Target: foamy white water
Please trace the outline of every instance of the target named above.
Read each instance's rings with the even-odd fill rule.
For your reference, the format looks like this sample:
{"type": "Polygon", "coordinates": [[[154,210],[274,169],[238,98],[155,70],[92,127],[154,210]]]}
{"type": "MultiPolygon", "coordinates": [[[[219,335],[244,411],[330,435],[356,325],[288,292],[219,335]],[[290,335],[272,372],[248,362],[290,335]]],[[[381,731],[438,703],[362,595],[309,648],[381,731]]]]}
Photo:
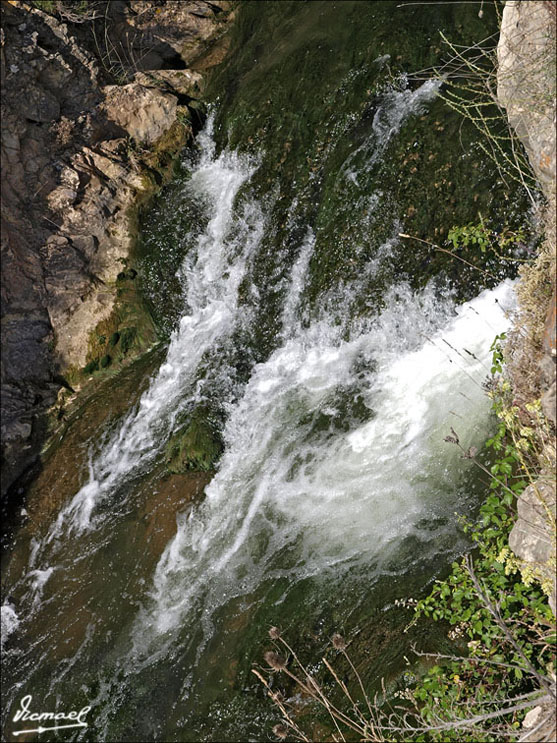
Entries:
{"type": "MultiPolygon", "coordinates": [[[[345,341],[338,328],[319,322],[286,341],[265,363],[257,366],[241,400],[231,411],[225,431],[227,446],[218,472],[206,491],[206,500],[199,509],[179,519],[177,534],[167,547],[156,570],[150,610],[142,614],[136,627],[136,650],[148,648],[155,637],[179,627],[198,596],[202,594],[207,617],[222,603],[252,590],[264,579],[281,572],[275,556],[290,546],[289,573],[292,580],[320,574],[334,566],[365,564],[378,555],[383,562],[407,535],[418,532],[419,518],[441,512],[451,514],[457,507],[452,479],[461,452],[442,441],[453,425],[466,445],[481,444],[490,406],[481,385],[489,369],[489,346],[495,333],[507,329],[513,301],[511,282],[505,282],[455,310],[450,299],[437,299],[430,288],[415,296],[405,285],[392,289],[387,311],[345,341]],[[371,418],[362,424],[349,411],[356,398],[371,418]],[[349,409],[339,402],[345,391],[349,409]],[[341,430],[350,421],[350,431],[341,430]]],[[[295,264],[292,291],[297,292],[297,268],[295,264]]]]}
{"type": "Polygon", "coordinates": [[[386,94],[374,115],[372,126],[373,136],[369,138],[349,156],[343,165],[342,170],[346,178],[358,185],[358,172],[351,166],[363,151],[368,159],[365,167],[370,168],[382,158],[389,143],[393,136],[397,134],[403,124],[410,116],[424,113],[428,102],[435,98],[442,84],[441,80],[433,79],[426,81],[413,91],[407,89],[393,90],[386,94]]]}
{"type": "MultiPolygon", "coordinates": [[[[481,386],[488,368],[489,346],[494,335],[509,326],[504,309],[512,305],[512,288],[507,282],[457,309],[449,296],[438,296],[432,286],[414,294],[405,283],[390,288],[381,316],[354,320],[350,308],[397,246],[399,226],[394,215],[392,235],[365,265],[361,277],[349,285],[340,282],[323,297],[312,321],[302,301],[317,237],[309,226],[296,252],[282,307],[279,346],[264,363],[256,365],[238,401],[229,404],[224,432],[225,450],[202,505],[177,517],[177,530],[158,561],[148,601],[136,618],[133,633],[134,656],[140,658],[165,645],[200,601],[206,638],[210,636],[213,611],[231,598],[251,592],[265,579],[287,575],[292,581],[373,562],[377,573],[403,539],[412,535],[424,540],[423,520],[455,511],[454,472],[460,453],[442,441],[452,424],[467,445],[480,444],[490,407],[481,386]]],[[[166,359],[136,408],[89,463],[89,480],[61,512],[44,542],[31,552],[29,580],[35,608],[53,568],[44,565],[49,543],[102,525],[104,518],[96,509],[132,475],[155,460],[171,433],[181,411],[196,403],[196,374],[206,353],[230,338],[235,327],[253,321],[239,305],[239,288],[261,246],[267,219],[256,200],[237,197],[256,169],[254,163],[228,150],[217,157],[210,127],[200,136],[201,157],[187,185],[186,197],[202,198],[211,218],[178,272],[184,288],[184,315],[172,337],[166,359]]],[[[377,160],[407,116],[423,111],[423,105],[435,95],[436,85],[427,83],[414,92],[400,91],[387,96],[375,115],[369,149],[377,160]]],[[[368,207],[379,202],[372,194],[368,207]]]]}
{"type": "Polygon", "coordinates": [[[0,608],[0,646],[3,651],[6,642],[10,635],[16,631],[19,625],[20,621],[14,607],[9,603],[4,603],[0,608]]]}
{"type": "Polygon", "coordinates": [[[308,228],[305,238],[301,246],[292,270],[290,285],[285,301],[282,316],[283,337],[295,334],[299,331],[300,327],[299,311],[302,294],[308,280],[309,263],[315,246],[315,235],[312,229],[308,228]]]}
{"type": "Polygon", "coordinates": [[[92,526],[92,514],[95,507],[139,466],[143,467],[154,459],[166,441],[180,412],[195,399],[195,391],[188,391],[203,356],[218,341],[223,342],[233,329],[238,313],[238,290],[250,258],[257,250],[264,230],[264,219],[257,201],[248,200],[235,209],[236,196],[255,170],[255,165],[246,158],[227,151],[215,158],[211,119],[206,129],[198,138],[201,151],[199,163],[188,183],[184,197],[202,197],[212,217],[179,272],[184,286],[184,304],[187,309],[171,339],[166,359],[139,402],[137,410],[132,411],[98,455],[89,459],[89,479],[66,507],[62,509],[47,538],[48,543],[62,535],[65,526],[78,534],[92,526]]]}

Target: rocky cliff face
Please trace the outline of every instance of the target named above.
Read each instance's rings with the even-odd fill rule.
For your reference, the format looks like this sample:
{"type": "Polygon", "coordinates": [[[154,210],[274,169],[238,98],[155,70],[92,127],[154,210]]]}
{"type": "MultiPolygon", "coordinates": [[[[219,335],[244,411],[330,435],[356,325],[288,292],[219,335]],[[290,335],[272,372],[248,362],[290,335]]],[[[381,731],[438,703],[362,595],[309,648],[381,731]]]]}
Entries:
{"type": "Polygon", "coordinates": [[[556,172],[556,144],[555,129],[556,125],[555,90],[556,85],[554,65],[555,59],[555,5],[542,0],[531,2],[512,0],[504,5],[497,55],[498,59],[497,94],[500,103],[506,110],[509,121],[521,140],[527,152],[531,165],[548,201],[555,207],[556,172]]]}
{"type": "Polygon", "coordinates": [[[2,156],[2,465],[2,496],[35,459],[43,438],[42,415],[55,399],[68,369],[84,366],[90,331],[112,312],[116,297],[116,279],[131,249],[130,206],[149,188],[145,173],[157,171],[157,155],[176,151],[188,140],[197,115],[191,104],[202,95],[204,72],[222,59],[227,47],[223,33],[231,5],[227,0],[172,2],[90,2],[80,16],[65,2],[51,3],[53,13],[42,12],[38,3],[3,2],[1,10],[2,156]]]}
{"type": "MultiPolygon", "coordinates": [[[[523,144],[533,171],[547,201],[544,221],[545,239],[537,265],[523,273],[518,291],[521,307],[517,337],[524,339],[517,344],[518,363],[511,364],[511,378],[516,388],[521,366],[529,365],[532,398],[540,392],[543,414],[555,425],[556,421],[555,260],[556,159],[555,38],[556,7],[554,3],[510,1],[505,4],[498,47],[497,95],[500,103],[505,107],[509,121],[523,144]],[[529,288],[552,283],[553,289],[549,308],[544,302],[537,308],[533,297],[526,296],[529,288]]],[[[555,509],[556,499],[553,467],[545,467],[539,480],[525,489],[518,502],[518,517],[509,539],[510,546],[517,556],[537,570],[542,577],[553,581],[553,592],[549,602],[556,612],[555,567],[555,509]]],[[[544,455],[547,461],[555,461],[555,448],[544,455]]]]}

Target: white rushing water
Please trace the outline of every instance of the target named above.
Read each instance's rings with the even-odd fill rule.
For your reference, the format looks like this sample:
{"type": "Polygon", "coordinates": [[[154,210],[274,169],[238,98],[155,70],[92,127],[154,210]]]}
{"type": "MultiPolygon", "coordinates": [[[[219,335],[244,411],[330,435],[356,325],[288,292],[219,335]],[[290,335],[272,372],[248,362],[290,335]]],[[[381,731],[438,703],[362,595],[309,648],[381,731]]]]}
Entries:
{"type": "MultiPolygon", "coordinates": [[[[146,602],[137,615],[132,633],[133,655],[142,659],[167,646],[194,606],[201,604],[205,637],[210,636],[213,611],[234,597],[248,594],[265,580],[286,576],[292,581],[369,564],[378,575],[402,540],[413,536],[433,552],[436,544],[428,525],[456,510],[455,471],[465,466],[458,450],[442,441],[453,425],[466,445],[481,445],[490,407],[481,385],[489,369],[489,346],[495,334],[507,329],[513,289],[507,281],[460,307],[430,286],[415,294],[405,282],[389,288],[381,315],[353,320],[349,308],[397,245],[398,226],[394,217],[392,235],[365,266],[361,279],[332,289],[311,318],[304,306],[303,296],[318,235],[308,226],[296,250],[283,303],[278,347],[264,363],[256,364],[238,400],[228,403],[224,453],[202,504],[177,516],[177,530],[160,557],[146,602]]],[[[184,198],[202,198],[211,218],[178,272],[184,287],[184,314],[170,341],[167,357],[138,404],[89,463],[89,479],[59,515],[43,543],[32,552],[33,570],[29,575],[35,607],[53,570],[51,548],[70,536],[101,527],[104,517],[98,507],[137,471],[155,461],[185,406],[196,403],[196,375],[206,353],[224,345],[239,325],[252,321],[238,299],[240,286],[264,242],[266,216],[260,204],[243,192],[257,165],[229,150],[216,157],[210,125],[200,136],[201,158],[187,185],[184,198]]],[[[421,112],[437,86],[427,82],[416,91],[394,92],[376,114],[369,148],[375,158],[382,156],[390,139],[408,115],[421,112]]],[[[348,162],[338,179],[346,178],[348,162]]]]}
{"type": "Polygon", "coordinates": [[[1,650],[4,651],[4,646],[10,635],[16,631],[19,625],[20,621],[13,605],[6,601],[0,608],[0,642],[1,650]]]}
{"type": "MultiPolygon", "coordinates": [[[[253,590],[261,580],[284,573],[274,556],[291,549],[289,576],[294,579],[319,574],[334,565],[364,564],[376,555],[386,562],[393,547],[411,533],[419,534],[418,521],[440,509],[449,514],[455,510],[453,473],[461,452],[442,441],[453,425],[466,445],[479,444],[490,410],[481,383],[488,372],[490,343],[495,333],[507,328],[513,287],[507,282],[455,310],[449,300],[438,300],[430,288],[415,296],[405,285],[392,290],[388,310],[346,341],[338,329],[319,322],[286,341],[265,363],[257,366],[241,400],[231,411],[225,431],[226,451],[201,507],[178,520],[177,534],[167,547],[156,570],[151,608],[138,622],[136,643],[145,649],[153,636],[179,627],[196,597],[203,592],[209,632],[211,611],[234,596],[253,590]],[[338,404],[342,389],[359,398],[374,417],[345,431],[337,429],[350,415],[338,404]]],[[[296,292],[296,268],[292,288],[296,292]]]]}
{"type": "Polygon", "coordinates": [[[215,143],[212,137],[212,119],[208,125],[198,138],[201,153],[198,165],[187,185],[185,197],[203,197],[206,208],[212,216],[204,233],[199,236],[197,244],[179,271],[185,288],[184,297],[185,313],[171,339],[166,359],[146,392],[141,398],[137,411],[132,411],[96,457],[89,462],[89,480],[61,512],[48,537],[48,541],[61,536],[64,528],[79,533],[91,527],[93,509],[140,465],[144,467],[156,456],[172,431],[174,422],[188,401],[195,400],[195,392],[186,397],[204,354],[232,331],[238,316],[238,290],[250,258],[257,252],[264,228],[264,218],[256,201],[247,201],[235,211],[235,201],[241,187],[253,174],[256,166],[246,158],[226,151],[218,157],[214,156],[215,143]]]}

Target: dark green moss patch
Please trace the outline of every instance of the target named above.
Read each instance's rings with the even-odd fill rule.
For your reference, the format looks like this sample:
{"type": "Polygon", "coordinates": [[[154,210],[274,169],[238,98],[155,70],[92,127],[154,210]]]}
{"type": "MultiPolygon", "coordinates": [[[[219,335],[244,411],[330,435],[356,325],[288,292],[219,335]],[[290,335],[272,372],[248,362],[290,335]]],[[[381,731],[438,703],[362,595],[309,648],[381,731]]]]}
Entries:
{"type": "Polygon", "coordinates": [[[130,351],[137,339],[137,329],[134,327],[128,327],[122,329],[120,333],[120,350],[123,355],[127,354],[130,351]]]}
{"type": "Polygon", "coordinates": [[[97,359],[93,359],[84,366],[83,372],[86,374],[90,374],[96,371],[98,371],[99,367],[99,360],[97,359]]]}
{"type": "Polygon", "coordinates": [[[165,456],[168,469],[173,473],[179,474],[191,471],[210,471],[214,469],[216,463],[222,452],[223,444],[213,415],[207,406],[203,405],[196,408],[189,421],[170,438],[165,450],[165,456]]]}

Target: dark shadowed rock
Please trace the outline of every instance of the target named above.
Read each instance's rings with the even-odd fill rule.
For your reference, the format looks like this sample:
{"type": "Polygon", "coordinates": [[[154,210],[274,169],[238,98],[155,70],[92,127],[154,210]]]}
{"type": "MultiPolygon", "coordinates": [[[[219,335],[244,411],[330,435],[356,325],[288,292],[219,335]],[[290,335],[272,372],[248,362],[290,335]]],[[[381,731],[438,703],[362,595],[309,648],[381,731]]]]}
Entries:
{"type": "Polygon", "coordinates": [[[58,118],[60,114],[60,104],[56,97],[50,93],[45,88],[41,89],[35,86],[30,86],[25,90],[25,95],[21,103],[21,112],[24,117],[32,121],[41,123],[52,121],[58,118]]]}

